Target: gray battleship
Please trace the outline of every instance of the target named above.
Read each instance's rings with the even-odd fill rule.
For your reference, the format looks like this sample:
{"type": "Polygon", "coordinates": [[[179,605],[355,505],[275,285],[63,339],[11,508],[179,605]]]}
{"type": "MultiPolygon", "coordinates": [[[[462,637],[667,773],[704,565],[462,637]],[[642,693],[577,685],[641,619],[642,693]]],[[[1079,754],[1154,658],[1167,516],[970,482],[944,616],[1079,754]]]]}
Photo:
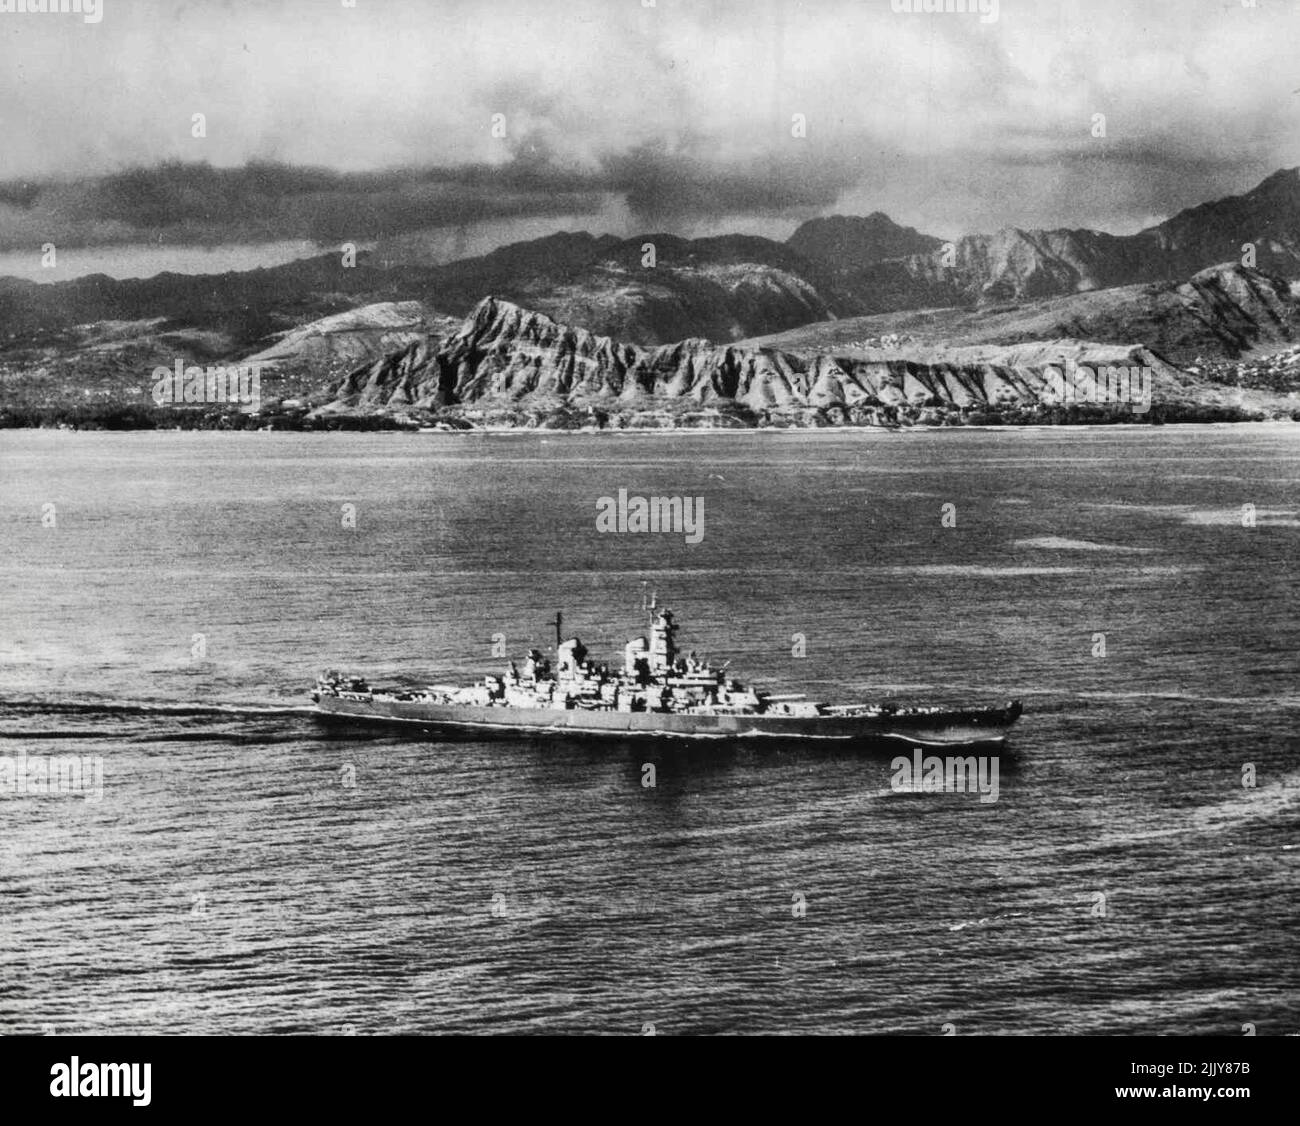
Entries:
{"type": "Polygon", "coordinates": [[[683,739],[766,738],[841,742],[892,740],[920,746],[959,746],[1001,742],[1022,711],[1020,701],[988,708],[905,707],[864,703],[833,706],[812,701],[801,695],[767,693],[742,684],[694,654],[680,656],[675,640],[677,628],[671,611],[651,608],[650,635],[635,638],[627,644],[621,669],[593,664],[579,638],[562,639],[562,616],[556,614],[556,670],[537,648],[530,650],[521,671],[512,660],[503,675],[491,675],[472,686],[428,685],[424,690],[374,689],[363,679],[328,670],[318,678],[311,695],[318,712],[328,716],[409,725],[428,730],[481,735],[499,733],[660,737],[683,739]]]}

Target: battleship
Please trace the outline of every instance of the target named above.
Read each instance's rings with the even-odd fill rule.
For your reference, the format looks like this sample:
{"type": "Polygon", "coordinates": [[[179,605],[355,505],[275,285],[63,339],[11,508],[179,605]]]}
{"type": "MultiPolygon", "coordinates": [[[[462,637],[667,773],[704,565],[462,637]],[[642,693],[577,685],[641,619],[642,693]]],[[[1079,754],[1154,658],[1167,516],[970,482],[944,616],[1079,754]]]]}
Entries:
{"type": "Polygon", "coordinates": [[[328,671],[319,676],[311,695],[318,713],[326,717],[406,725],[429,731],[481,736],[500,734],[713,739],[759,738],[837,742],[899,741],[918,746],[963,746],[1002,742],[1022,711],[1019,700],[1000,707],[954,709],[936,706],[899,706],[888,703],[829,705],[795,694],[773,694],[745,685],[727,675],[728,662],[718,668],[692,654],[680,655],[675,638],[678,628],[671,611],[650,606],[650,635],[633,638],[625,647],[623,664],[615,669],[592,662],[578,637],[562,638],[562,614],[556,614],[555,666],[538,648],[529,651],[522,670],[512,660],[503,675],[487,675],[480,683],[464,687],[432,684],[421,690],[371,687],[364,678],[328,671]]]}

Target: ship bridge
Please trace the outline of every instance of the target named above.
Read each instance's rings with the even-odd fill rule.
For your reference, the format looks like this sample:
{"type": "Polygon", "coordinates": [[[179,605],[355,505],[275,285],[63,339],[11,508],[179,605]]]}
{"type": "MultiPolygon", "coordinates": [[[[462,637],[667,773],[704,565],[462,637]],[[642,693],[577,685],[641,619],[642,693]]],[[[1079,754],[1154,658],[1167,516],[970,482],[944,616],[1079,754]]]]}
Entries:
{"type": "Polygon", "coordinates": [[[675,640],[676,627],[671,611],[663,610],[655,613],[651,623],[650,639],[643,636],[632,639],[625,647],[625,674],[640,679],[654,679],[664,677],[674,673],[678,652],[675,640]]]}

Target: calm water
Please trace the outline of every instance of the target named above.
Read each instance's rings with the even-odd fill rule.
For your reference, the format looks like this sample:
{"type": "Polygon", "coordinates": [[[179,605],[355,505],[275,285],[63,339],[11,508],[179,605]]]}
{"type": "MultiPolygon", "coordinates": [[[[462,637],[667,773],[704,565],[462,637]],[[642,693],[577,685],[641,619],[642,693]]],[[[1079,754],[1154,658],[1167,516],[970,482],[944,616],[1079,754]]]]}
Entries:
{"type": "Polygon", "coordinates": [[[476,436],[8,433],[0,434],[0,754],[99,756],[103,797],[0,796],[0,1031],[219,1033],[588,1032],[778,1032],[1003,1033],[1300,1031],[1297,889],[1300,860],[1300,578],[1300,428],[1138,428],[970,433],[476,436]],[[838,700],[883,696],[994,703],[1018,695],[1028,710],[1000,764],[1000,797],[893,792],[889,753],[546,743],[460,743],[325,727],[301,707],[320,667],[446,681],[497,670],[492,637],[504,634],[511,654],[548,642],[555,610],[600,658],[642,630],[641,581],[678,612],[684,643],[765,684],[838,700]],[[704,497],[704,538],[596,534],[596,500],[618,492],[704,497]]]}

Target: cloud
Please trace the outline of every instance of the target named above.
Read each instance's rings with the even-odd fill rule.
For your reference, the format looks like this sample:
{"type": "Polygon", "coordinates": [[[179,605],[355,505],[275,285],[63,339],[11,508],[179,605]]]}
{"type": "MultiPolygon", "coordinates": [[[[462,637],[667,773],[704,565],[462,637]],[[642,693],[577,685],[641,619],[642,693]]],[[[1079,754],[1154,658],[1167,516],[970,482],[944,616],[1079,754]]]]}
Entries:
{"type": "Polygon", "coordinates": [[[802,212],[814,213],[834,204],[843,192],[857,181],[855,170],[843,162],[830,159],[812,164],[791,155],[766,155],[725,162],[681,152],[670,152],[662,143],[648,143],[628,152],[609,155],[603,163],[603,187],[622,195],[641,226],[649,230],[675,221],[740,214],[761,215],[787,215],[802,212]]]}
{"type": "Polygon", "coordinates": [[[1112,0],[1002,0],[997,24],[957,13],[893,13],[887,0],[663,0],[649,9],[632,0],[360,0],[354,9],[324,0],[233,0],[150,5],[108,0],[102,23],[0,14],[0,105],[5,106],[5,184],[0,185],[0,247],[62,239],[105,246],[143,235],[199,243],[256,238],[365,239],[539,217],[610,213],[612,196],[635,226],[686,228],[746,216],[775,234],[814,211],[886,211],[898,220],[948,236],[1000,225],[1121,227],[1200,199],[1243,190],[1272,169],[1298,163],[1300,118],[1278,108],[1297,106],[1291,45],[1300,37],[1300,11],[1284,5],[1112,0]],[[1108,115],[1104,141],[1088,133],[1094,112],[1108,115]],[[191,116],[206,114],[207,136],[192,137],[191,116]],[[791,136],[793,114],[807,119],[807,137],[791,136]]]}
{"type": "Polygon", "coordinates": [[[236,169],[170,162],[149,168],[137,167],[103,176],[75,180],[0,184],[0,252],[52,242],[59,246],[99,246],[145,242],[205,246],[299,239],[324,244],[373,241],[412,231],[444,228],[524,216],[562,215],[595,211],[603,202],[598,187],[570,174],[538,168],[471,166],[448,170],[402,170],[373,173],[343,173],[257,161],[236,169]]]}
{"type": "Polygon", "coordinates": [[[851,169],[831,161],[810,173],[800,160],[759,157],[740,163],[720,163],[651,143],[626,153],[608,153],[591,169],[558,166],[544,146],[524,143],[508,164],[350,173],[256,161],[232,170],[178,161],[73,180],[0,184],[0,252],[50,241],[62,246],[98,246],[144,242],[204,246],[301,238],[323,245],[345,241],[372,242],[418,231],[434,231],[507,219],[599,213],[613,196],[623,200],[637,226],[649,230],[721,216],[811,214],[832,204],[855,179],[851,169]]]}

